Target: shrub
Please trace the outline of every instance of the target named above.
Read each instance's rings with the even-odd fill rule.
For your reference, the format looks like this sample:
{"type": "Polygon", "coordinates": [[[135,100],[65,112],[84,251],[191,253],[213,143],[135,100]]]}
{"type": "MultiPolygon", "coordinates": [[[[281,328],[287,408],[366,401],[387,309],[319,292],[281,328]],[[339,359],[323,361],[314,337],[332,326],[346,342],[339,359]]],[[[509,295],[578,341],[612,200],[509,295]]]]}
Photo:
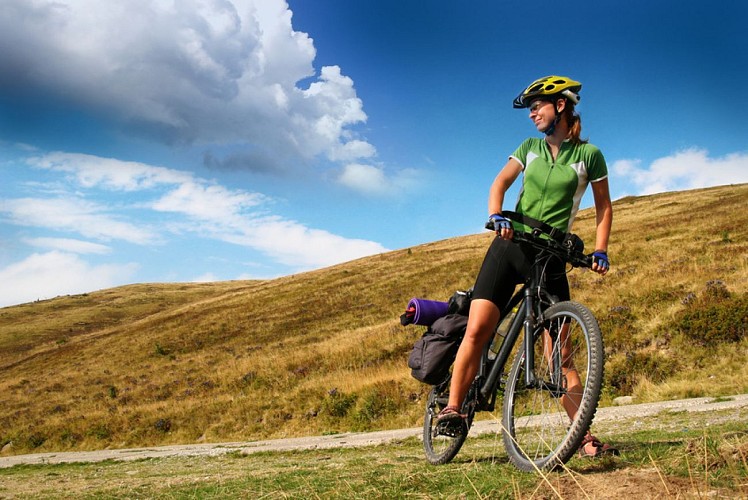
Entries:
{"type": "Polygon", "coordinates": [[[34,433],[27,437],[28,447],[33,449],[39,447],[43,445],[47,439],[44,435],[34,433]]]}
{"type": "Polygon", "coordinates": [[[619,305],[611,308],[605,316],[599,318],[599,322],[607,353],[612,354],[621,351],[628,351],[632,349],[636,342],[636,337],[639,331],[635,321],[636,319],[629,306],[619,305]]]}
{"type": "Polygon", "coordinates": [[[77,445],[82,439],[80,435],[68,429],[64,429],[61,434],[59,438],[60,443],[65,447],[71,448],[77,445]]]}
{"type": "Polygon", "coordinates": [[[172,424],[170,419],[166,418],[160,418],[155,422],[154,426],[156,430],[162,433],[167,433],[171,430],[172,424]]]}
{"type": "Polygon", "coordinates": [[[160,343],[156,342],[154,347],[154,351],[156,355],[161,356],[167,356],[170,354],[170,350],[167,348],[161,345],[160,343]]]}
{"type": "Polygon", "coordinates": [[[357,398],[354,394],[347,395],[334,388],[329,391],[322,403],[322,411],[328,415],[334,417],[341,418],[346,416],[355,403],[357,398]]]}
{"type": "Polygon", "coordinates": [[[395,413],[407,400],[406,396],[400,394],[399,388],[395,382],[380,383],[366,390],[360,397],[353,416],[357,424],[363,429],[371,428],[371,424],[382,418],[395,413]]]}
{"type": "Polygon", "coordinates": [[[90,428],[88,432],[89,435],[94,437],[100,440],[107,440],[111,438],[112,434],[111,430],[109,428],[106,424],[97,424],[90,428]]]}
{"type": "Polygon", "coordinates": [[[612,389],[612,393],[623,395],[630,395],[640,379],[644,376],[653,383],[660,383],[678,371],[678,362],[659,351],[636,351],[612,357],[606,361],[605,370],[605,384],[612,389]]]}
{"type": "Polygon", "coordinates": [[[687,342],[691,342],[701,346],[711,347],[721,343],[733,343],[738,342],[746,335],[746,323],[748,319],[748,294],[731,295],[722,282],[716,281],[709,281],[705,290],[697,299],[688,303],[687,308],[676,316],[671,324],[665,326],[668,330],[680,333],[687,342]]]}
{"type": "Polygon", "coordinates": [[[731,295],[725,284],[720,280],[711,280],[706,283],[706,288],[704,294],[704,300],[719,301],[729,299],[731,295]]]}

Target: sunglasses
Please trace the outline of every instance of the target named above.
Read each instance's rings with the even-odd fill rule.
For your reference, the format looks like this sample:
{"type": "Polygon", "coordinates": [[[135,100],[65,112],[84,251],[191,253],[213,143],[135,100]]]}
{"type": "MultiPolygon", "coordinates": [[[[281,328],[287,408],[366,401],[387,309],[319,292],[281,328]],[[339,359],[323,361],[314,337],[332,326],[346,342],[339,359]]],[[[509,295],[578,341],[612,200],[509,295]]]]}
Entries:
{"type": "Polygon", "coordinates": [[[535,100],[528,108],[530,113],[534,113],[538,111],[541,107],[547,104],[551,104],[551,102],[550,101],[542,100],[535,100]]]}

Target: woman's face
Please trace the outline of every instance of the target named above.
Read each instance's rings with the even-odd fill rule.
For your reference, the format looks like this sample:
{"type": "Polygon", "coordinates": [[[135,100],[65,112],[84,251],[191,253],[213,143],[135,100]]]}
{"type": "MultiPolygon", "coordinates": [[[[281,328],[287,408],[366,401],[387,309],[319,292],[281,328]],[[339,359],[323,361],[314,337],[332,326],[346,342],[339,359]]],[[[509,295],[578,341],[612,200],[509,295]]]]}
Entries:
{"type": "Polygon", "coordinates": [[[530,113],[529,116],[535,125],[538,131],[546,130],[552,123],[555,118],[556,114],[554,107],[550,101],[539,99],[534,100],[528,108],[530,113]]]}

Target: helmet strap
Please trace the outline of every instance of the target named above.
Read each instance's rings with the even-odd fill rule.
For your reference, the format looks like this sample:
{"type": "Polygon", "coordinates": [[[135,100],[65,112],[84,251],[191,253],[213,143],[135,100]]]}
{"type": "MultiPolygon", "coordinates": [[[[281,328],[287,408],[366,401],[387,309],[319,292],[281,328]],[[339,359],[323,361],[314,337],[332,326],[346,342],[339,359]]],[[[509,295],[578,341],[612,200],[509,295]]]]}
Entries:
{"type": "Polygon", "coordinates": [[[556,111],[556,116],[552,123],[542,132],[547,136],[551,136],[554,133],[555,129],[561,118],[561,115],[557,112],[556,111]]]}
{"type": "Polygon", "coordinates": [[[553,102],[555,113],[555,118],[553,121],[543,132],[546,136],[551,136],[554,132],[557,125],[560,122],[562,115],[559,111],[557,104],[557,99],[551,102],[553,102]]]}

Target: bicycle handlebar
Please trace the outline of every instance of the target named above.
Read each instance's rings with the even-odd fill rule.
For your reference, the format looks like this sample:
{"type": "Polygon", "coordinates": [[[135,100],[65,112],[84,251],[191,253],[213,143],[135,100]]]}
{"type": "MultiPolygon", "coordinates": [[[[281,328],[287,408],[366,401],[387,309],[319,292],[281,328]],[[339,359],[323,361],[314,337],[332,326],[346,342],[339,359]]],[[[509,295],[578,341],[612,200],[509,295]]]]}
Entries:
{"type": "MultiPolygon", "coordinates": [[[[523,242],[549,252],[561,258],[575,267],[591,268],[592,264],[592,257],[581,252],[573,248],[572,244],[567,245],[558,243],[554,240],[542,238],[534,233],[520,232],[514,231],[513,241],[523,242]]],[[[565,244],[571,240],[565,240],[565,244]]]]}
{"type": "MultiPolygon", "coordinates": [[[[524,243],[549,252],[576,267],[591,268],[592,264],[592,257],[584,253],[575,247],[578,245],[584,247],[582,240],[576,235],[567,232],[562,242],[552,238],[548,233],[536,227],[532,232],[514,231],[512,241],[524,243]],[[544,239],[541,235],[548,236],[544,239]]],[[[485,228],[494,231],[492,221],[487,221],[485,228]]],[[[511,217],[506,217],[512,221],[511,217]]]]}

